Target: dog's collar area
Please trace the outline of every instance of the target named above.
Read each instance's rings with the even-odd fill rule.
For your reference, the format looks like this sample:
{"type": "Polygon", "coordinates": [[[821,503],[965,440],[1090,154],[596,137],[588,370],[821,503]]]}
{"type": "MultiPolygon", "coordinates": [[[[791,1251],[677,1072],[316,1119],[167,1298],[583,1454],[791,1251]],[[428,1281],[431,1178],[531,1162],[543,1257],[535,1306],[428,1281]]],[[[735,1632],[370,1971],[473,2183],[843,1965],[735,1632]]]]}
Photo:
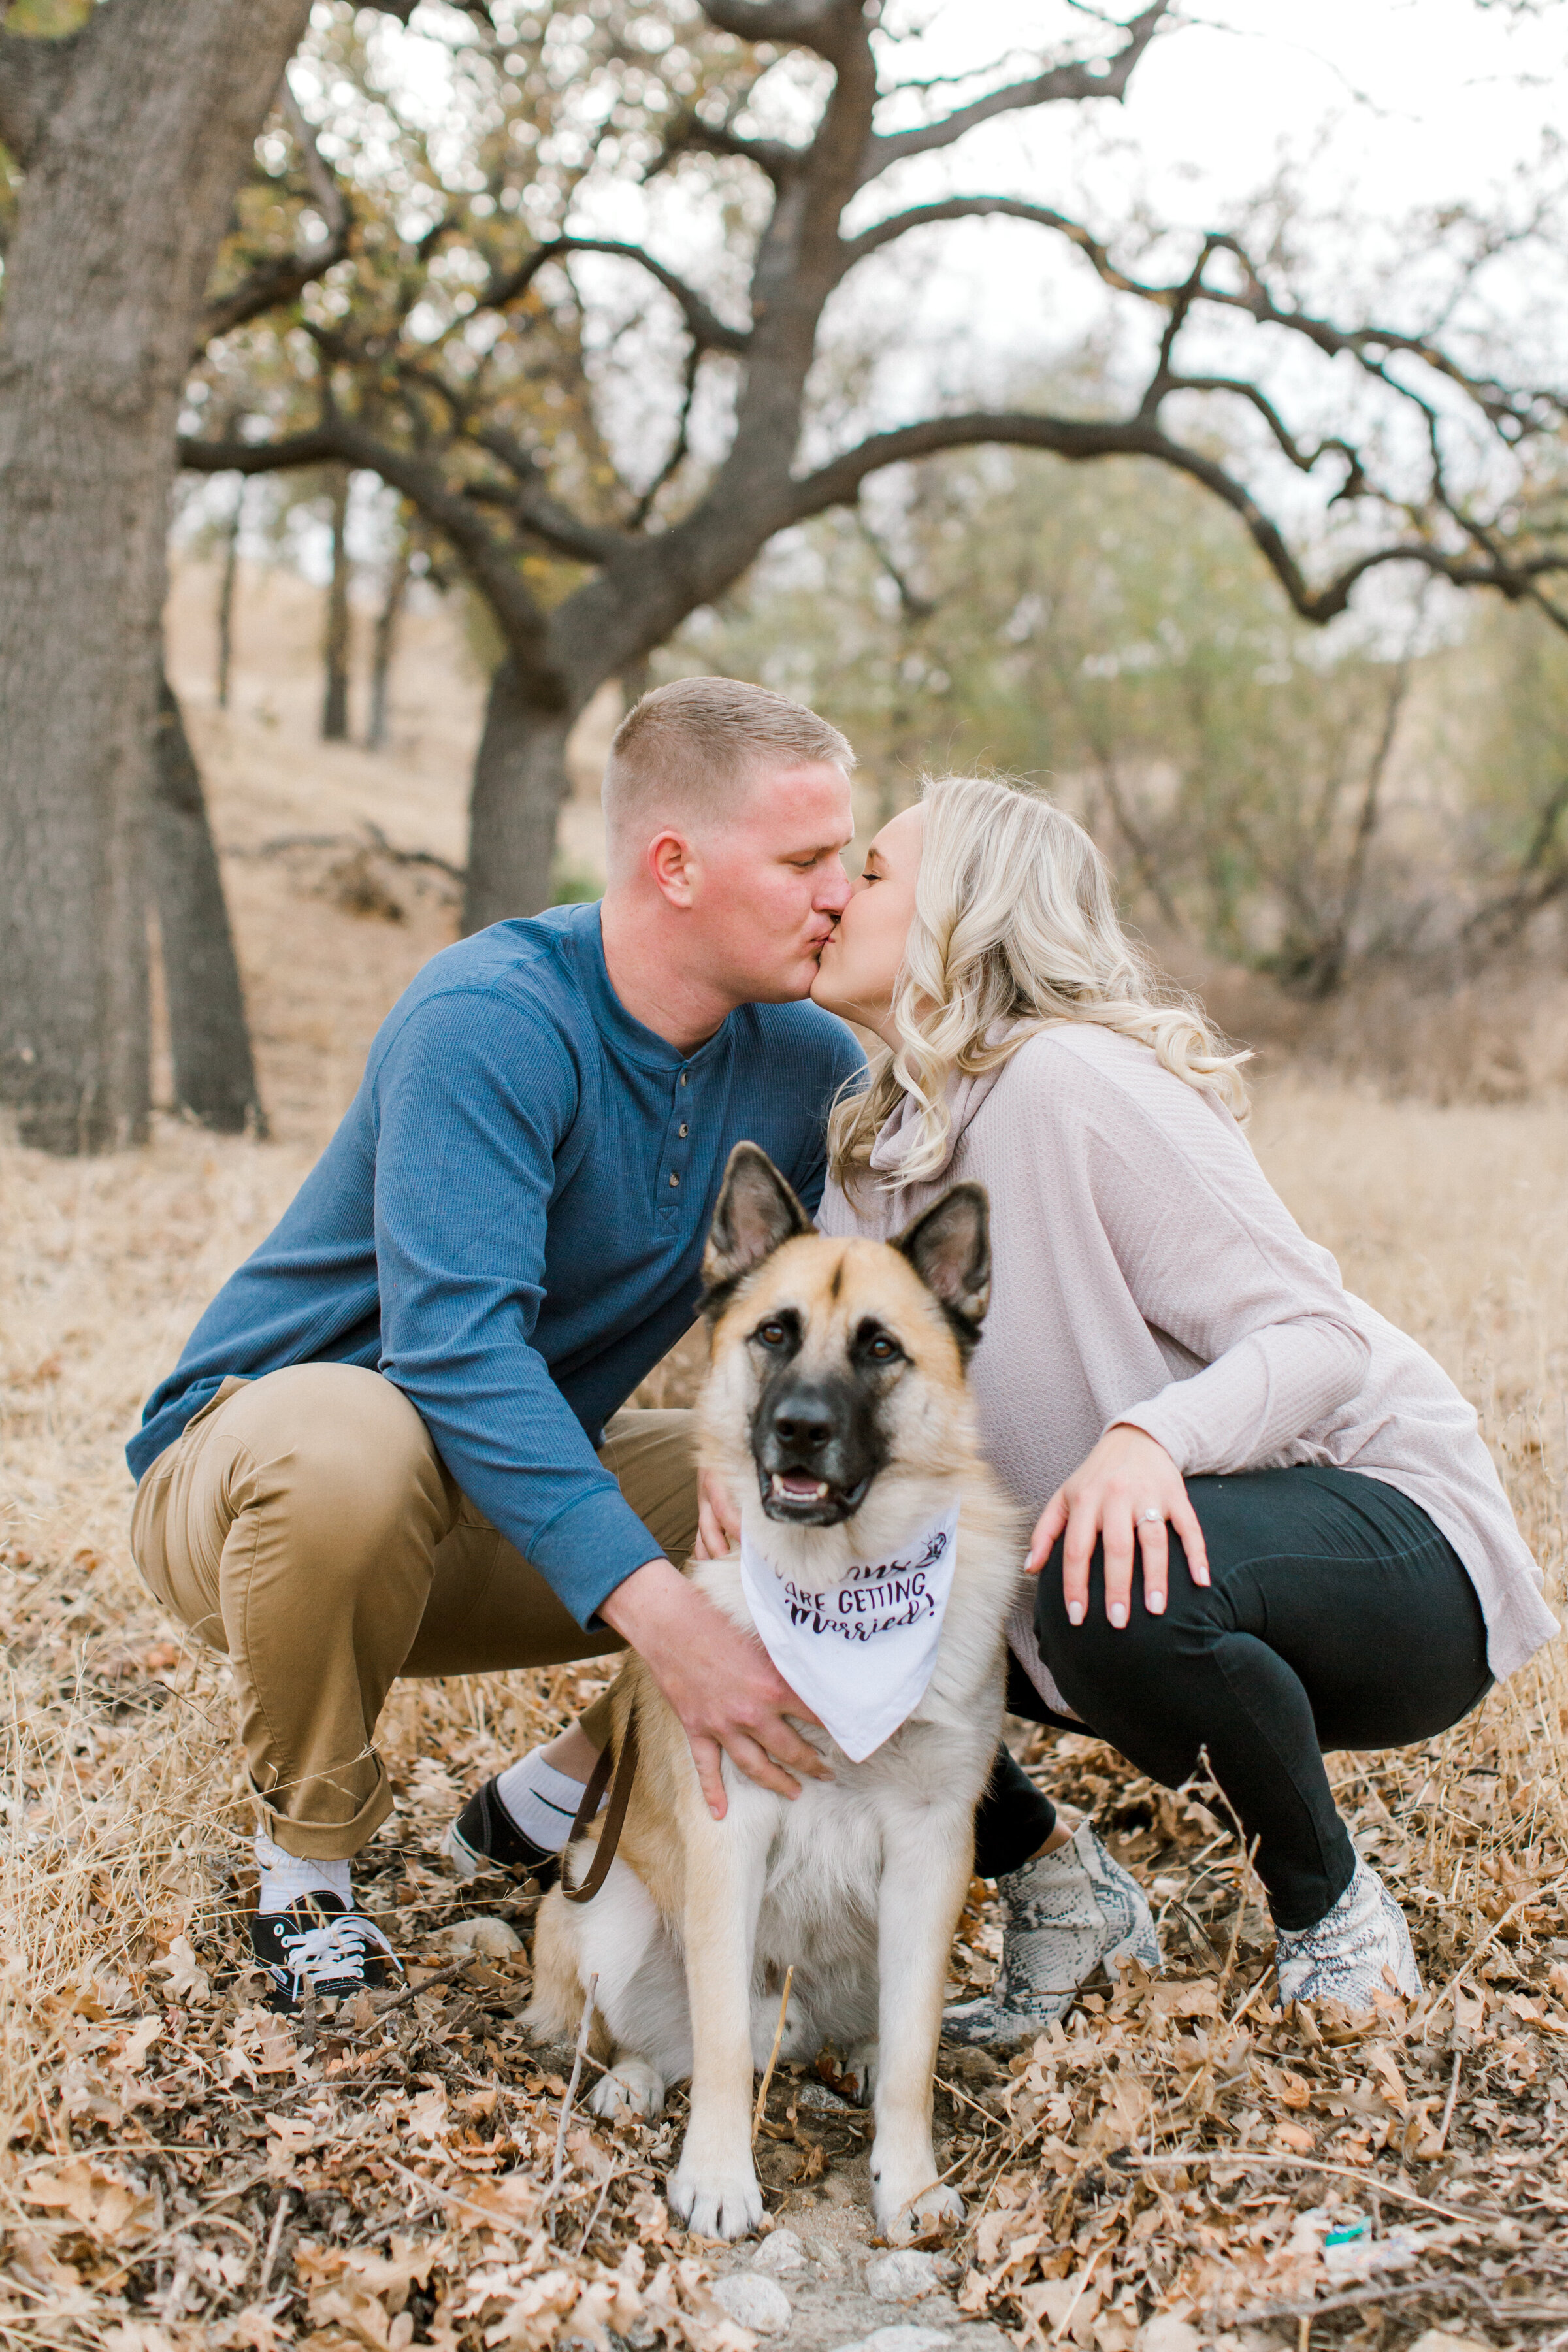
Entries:
{"type": "Polygon", "coordinates": [[[741,1546],[742,1584],[756,1631],[776,1668],[852,1761],[861,1762],[892,1735],[920,1706],[934,1670],[955,1563],[960,1497],[955,1490],[944,1496],[936,1515],[876,1557],[842,1562],[832,1544],[814,1572],[813,1557],[818,1549],[803,1528],[784,1567],[770,1559],[743,1529],[741,1546]]]}

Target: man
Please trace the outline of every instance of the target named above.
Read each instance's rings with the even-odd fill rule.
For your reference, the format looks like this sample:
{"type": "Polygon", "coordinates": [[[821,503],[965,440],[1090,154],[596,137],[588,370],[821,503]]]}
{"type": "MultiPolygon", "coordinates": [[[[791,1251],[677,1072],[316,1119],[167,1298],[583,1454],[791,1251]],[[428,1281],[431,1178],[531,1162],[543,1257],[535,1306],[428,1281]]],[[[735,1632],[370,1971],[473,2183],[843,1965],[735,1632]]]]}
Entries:
{"type": "MultiPolygon", "coordinates": [[[[849,887],[839,855],[852,835],[848,743],[808,709],[737,681],[682,680],[643,698],[616,731],[604,783],[609,879],[604,901],[501,924],[433,958],[381,1026],[353,1106],[280,1223],[208,1307],[132,1442],[133,1554],[155,1596],[234,1663],[247,1766],[261,1818],[253,1947],[281,2006],[384,1980],[396,1965],[384,1935],[354,1907],[351,1860],[393,1808],[374,1731],[392,1679],[543,1664],[635,1645],[685,1726],[709,1800],[721,1812],[721,1756],[775,1790],[824,1768],[783,1713],[814,1720],[764,1655],[679,1576],[698,1515],[688,1414],[617,1412],[693,1318],[704,1235],[729,1150],[742,1137],[759,1141],[812,1207],[823,1186],[825,1111],[862,1059],[847,1028],[805,1000],[849,887]]],[[[507,1835],[504,1793],[489,1783],[483,1809],[494,1836],[507,1835]]]]}

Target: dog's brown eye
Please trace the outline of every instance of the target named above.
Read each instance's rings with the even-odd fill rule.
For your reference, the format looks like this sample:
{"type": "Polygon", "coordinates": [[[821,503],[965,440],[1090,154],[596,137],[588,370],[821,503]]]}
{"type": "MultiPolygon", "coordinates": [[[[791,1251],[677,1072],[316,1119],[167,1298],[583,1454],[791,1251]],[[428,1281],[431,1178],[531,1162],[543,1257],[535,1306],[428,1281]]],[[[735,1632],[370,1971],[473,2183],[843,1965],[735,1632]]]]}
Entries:
{"type": "Polygon", "coordinates": [[[893,1359],[899,1352],[894,1342],[885,1336],[879,1336],[870,1342],[868,1352],[874,1360],[885,1362],[893,1359]]]}
{"type": "Polygon", "coordinates": [[[785,1329],[781,1322],[771,1321],[760,1327],[755,1336],[764,1344],[771,1347],[776,1347],[783,1344],[786,1337],[785,1329]]]}

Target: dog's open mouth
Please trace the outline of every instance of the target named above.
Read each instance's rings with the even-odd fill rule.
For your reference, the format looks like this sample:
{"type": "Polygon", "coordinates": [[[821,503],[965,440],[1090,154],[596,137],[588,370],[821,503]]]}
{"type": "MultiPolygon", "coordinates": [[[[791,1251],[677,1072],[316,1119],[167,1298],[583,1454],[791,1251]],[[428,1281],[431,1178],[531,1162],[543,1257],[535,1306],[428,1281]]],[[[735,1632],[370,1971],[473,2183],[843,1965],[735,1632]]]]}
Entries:
{"type": "Polygon", "coordinates": [[[806,1525],[833,1525],[849,1516],[861,1502],[870,1479],[861,1479],[853,1489],[844,1489],[807,1470],[786,1469],[763,1472],[760,1482],[764,1512],[772,1519],[806,1525]]]}

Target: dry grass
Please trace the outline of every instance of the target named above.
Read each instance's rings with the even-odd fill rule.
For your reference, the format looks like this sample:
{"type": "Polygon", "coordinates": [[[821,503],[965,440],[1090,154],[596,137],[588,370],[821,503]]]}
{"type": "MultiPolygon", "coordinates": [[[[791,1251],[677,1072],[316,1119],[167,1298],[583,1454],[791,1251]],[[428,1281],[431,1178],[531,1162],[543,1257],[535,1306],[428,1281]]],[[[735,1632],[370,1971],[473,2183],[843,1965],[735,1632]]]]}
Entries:
{"type": "MultiPolygon", "coordinates": [[[[142,1590],[127,1552],[123,1436],[203,1303],[289,1199],[350,1092],[379,1013],[450,928],[441,894],[405,895],[399,921],[357,918],[335,895],[321,857],[233,856],[229,868],[276,1142],[219,1141],[167,1119],[145,1152],[83,1167],[0,1150],[0,1626],[6,1640],[0,1883],[0,2342],[177,2352],[201,2346],[530,2345],[618,2337],[749,2352],[709,2292],[714,2251],[668,2238],[657,2189],[671,2133],[575,2131],[561,2195],[546,2195],[559,2091],[516,2029],[526,1956],[474,1964],[391,2014],[289,2032],[258,2012],[232,1916],[246,1828],[220,1661],[189,1653],[142,1590]]],[[[943,2157],[972,2201],[953,2296],[918,2309],[951,2330],[999,2321],[1020,2345],[1126,2352],[1151,2314],[1193,2327],[1146,2352],[1298,2342],[1297,2324],[1258,2317],[1313,2304],[1320,2338],[1400,2346],[1434,2316],[1502,2347],[1568,2324],[1561,2146],[1568,2135],[1568,1812],[1558,1761],[1568,1697],[1555,1651],[1442,1742],[1342,1771],[1341,1800],[1406,1902],[1433,1995],[1413,2016],[1296,2032],[1270,2019],[1265,1926],[1222,1823],[1196,1789],[1172,1798],[1083,1738],[1035,1752],[1047,1783],[1093,1810],[1160,1899],[1172,1969],[1161,1985],[1089,2003],[1010,2074],[980,2057],[955,2063],[938,2106],[943,2157]],[[1326,2225],[1361,2216],[1368,2234],[1325,2248],[1326,2225]]],[[[1255,1132],[1262,1160],[1307,1228],[1337,1250],[1350,1285],[1425,1341],[1477,1402],[1525,1528],[1555,1586],[1563,1582],[1564,1349],[1568,1344],[1568,1111],[1556,1102],[1444,1109],[1284,1076],[1265,1082],[1255,1132]]],[[[368,815],[404,843],[450,848],[449,755],[462,730],[439,691],[451,645],[427,649],[425,737],[381,762],[310,746],[306,698],[258,719],[251,684],[229,720],[194,708],[224,838],[242,853],[285,831],[342,832],[368,815]]],[[[435,1939],[476,1906],[436,1864],[434,1845],[457,1794],[577,1704],[593,1679],[563,1674],[399,1686],[384,1727],[400,1810],[367,1857],[369,1895],[406,1950],[453,1964],[435,1939]]],[[[808,2237],[864,2179],[863,2136],[842,2111],[803,2110],[800,2082],[780,2070],[763,2137],[769,2200],[808,2237]]],[[[996,1931],[977,1902],[953,1964],[984,1982],[996,1931]]],[[[492,1889],[481,1902],[527,1933],[530,1904],[492,1889]]]]}

